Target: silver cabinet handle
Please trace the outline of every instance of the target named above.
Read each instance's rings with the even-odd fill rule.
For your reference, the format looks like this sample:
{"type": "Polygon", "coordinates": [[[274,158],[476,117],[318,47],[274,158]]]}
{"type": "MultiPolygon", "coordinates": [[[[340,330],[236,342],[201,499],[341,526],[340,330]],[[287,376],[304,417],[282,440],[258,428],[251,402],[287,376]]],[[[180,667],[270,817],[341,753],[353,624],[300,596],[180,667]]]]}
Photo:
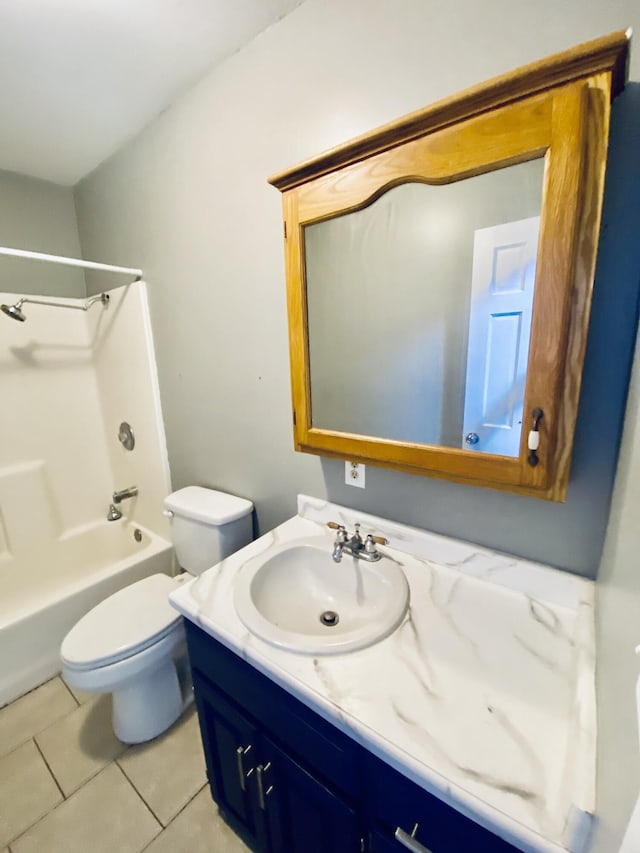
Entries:
{"type": "Polygon", "coordinates": [[[394,835],[396,840],[397,840],[404,846],[415,853],[433,853],[428,848],[418,842],[415,838],[415,834],[417,831],[419,825],[416,823],[410,835],[399,827],[396,828],[394,835]]]}
{"type": "Polygon", "coordinates": [[[479,442],[479,438],[478,434],[474,432],[469,432],[465,437],[465,443],[469,445],[474,445],[479,442]]]}
{"type": "Polygon", "coordinates": [[[246,784],[245,780],[252,774],[254,768],[250,768],[245,774],[244,768],[243,757],[247,755],[251,750],[253,746],[249,745],[245,748],[239,746],[236,750],[237,766],[241,790],[246,791],[246,784]]]}
{"type": "Polygon", "coordinates": [[[266,810],[266,805],[265,801],[266,797],[270,795],[273,790],[273,785],[269,785],[265,790],[264,785],[264,774],[269,771],[272,762],[267,762],[264,766],[259,764],[256,770],[257,775],[258,797],[259,805],[262,811],[266,810]]]}

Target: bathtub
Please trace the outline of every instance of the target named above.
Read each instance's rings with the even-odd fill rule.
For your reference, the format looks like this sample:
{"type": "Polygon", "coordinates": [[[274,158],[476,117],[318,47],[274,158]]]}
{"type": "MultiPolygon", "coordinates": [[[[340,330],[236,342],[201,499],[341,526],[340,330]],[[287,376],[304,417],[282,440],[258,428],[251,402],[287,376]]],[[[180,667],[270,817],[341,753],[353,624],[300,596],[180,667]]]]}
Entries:
{"type": "Polygon", "coordinates": [[[173,574],[173,550],[170,542],[144,528],[125,522],[100,521],[68,532],[61,538],[17,558],[5,552],[0,555],[0,707],[45,681],[60,671],[59,650],[62,639],[79,618],[104,598],[125,586],[157,572],[173,574]]]}

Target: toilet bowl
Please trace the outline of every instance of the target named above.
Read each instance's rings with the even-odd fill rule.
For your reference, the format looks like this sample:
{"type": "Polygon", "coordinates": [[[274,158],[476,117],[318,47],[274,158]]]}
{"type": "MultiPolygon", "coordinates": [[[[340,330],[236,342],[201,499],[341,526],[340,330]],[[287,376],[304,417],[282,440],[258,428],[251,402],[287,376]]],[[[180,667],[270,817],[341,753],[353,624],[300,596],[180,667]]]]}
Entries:
{"type": "Polygon", "coordinates": [[[178,584],[178,580],[162,574],[155,574],[126,587],[103,601],[81,618],[64,639],[61,648],[63,678],[69,686],[87,692],[113,692],[113,725],[116,736],[125,743],[137,743],[154,738],[174,722],[189,703],[191,694],[188,683],[180,684],[176,662],[186,654],[184,629],[178,614],[168,605],[168,595],[178,584]]]}
{"type": "Polygon", "coordinates": [[[180,584],[214,565],[252,540],[252,505],[250,501],[199,487],[188,487],[172,494],[165,501],[166,513],[171,519],[172,536],[178,562],[186,572],[173,579],[161,573],[145,578],[113,594],[91,610],[69,631],[61,646],[62,676],[70,687],[89,692],[113,694],[113,725],[116,736],[125,743],[138,743],[152,739],[167,729],[193,700],[182,617],[169,605],[168,596],[180,584]]]}

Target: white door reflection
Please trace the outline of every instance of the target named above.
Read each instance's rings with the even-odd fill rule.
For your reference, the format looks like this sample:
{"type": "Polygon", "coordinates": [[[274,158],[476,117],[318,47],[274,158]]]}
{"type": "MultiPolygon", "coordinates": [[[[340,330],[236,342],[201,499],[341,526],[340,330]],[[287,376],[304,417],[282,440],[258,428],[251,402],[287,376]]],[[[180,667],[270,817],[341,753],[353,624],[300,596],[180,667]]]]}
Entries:
{"type": "Polygon", "coordinates": [[[518,457],[523,416],[524,396],[528,358],[540,217],[536,216],[476,230],[474,236],[473,261],[462,447],[476,451],[518,457]]]}

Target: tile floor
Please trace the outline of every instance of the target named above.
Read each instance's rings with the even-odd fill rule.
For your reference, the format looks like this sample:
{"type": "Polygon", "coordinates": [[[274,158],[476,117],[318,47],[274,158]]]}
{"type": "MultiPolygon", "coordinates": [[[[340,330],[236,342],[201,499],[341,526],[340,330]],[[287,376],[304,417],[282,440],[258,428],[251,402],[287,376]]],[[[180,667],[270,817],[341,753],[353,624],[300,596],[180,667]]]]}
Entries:
{"type": "Polygon", "coordinates": [[[205,783],[205,769],[195,709],[191,709],[166,734],[146,744],[128,747],[115,739],[110,722],[110,697],[73,693],[58,676],[0,710],[0,853],[179,853],[242,853],[248,849],[219,817],[205,783]]]}

